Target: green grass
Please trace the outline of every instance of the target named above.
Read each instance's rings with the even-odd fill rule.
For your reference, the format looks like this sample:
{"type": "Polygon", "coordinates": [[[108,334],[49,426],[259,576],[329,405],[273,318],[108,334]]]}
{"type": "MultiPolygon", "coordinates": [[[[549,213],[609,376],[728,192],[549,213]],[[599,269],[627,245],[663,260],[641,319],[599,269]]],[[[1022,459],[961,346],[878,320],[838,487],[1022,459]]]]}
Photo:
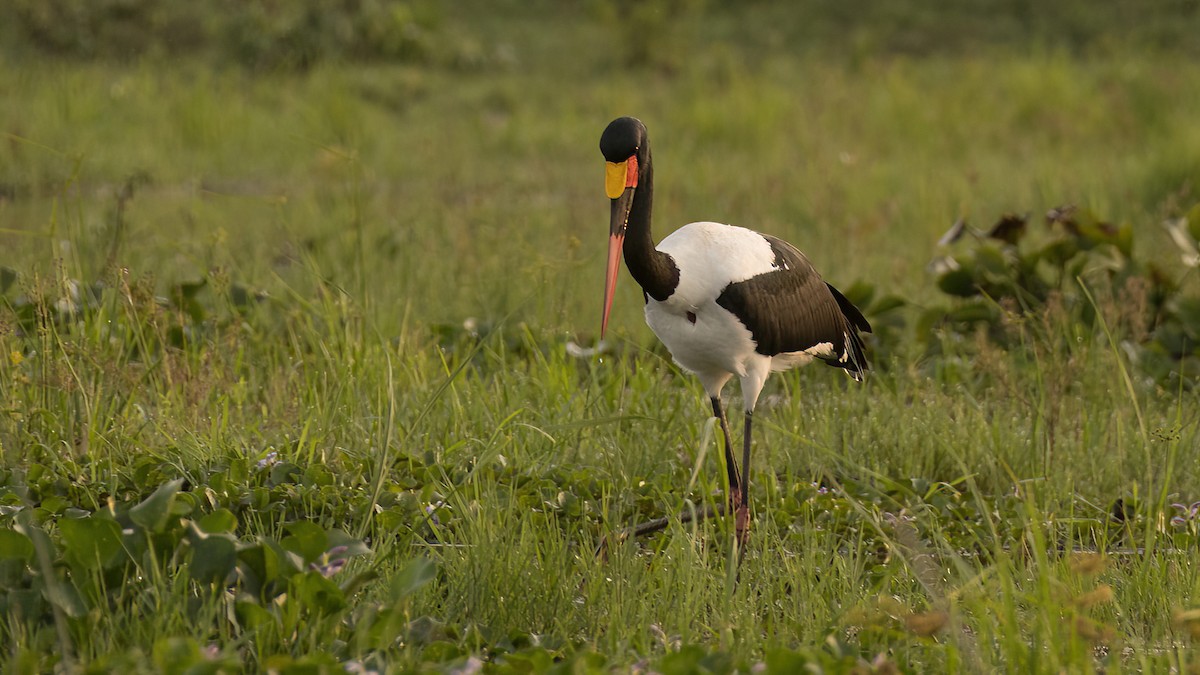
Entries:
{"type": "MultiPolygon", "coordinates": [[[[1121,346],[1127,327],[1081,328],[1066,310],[1014,318],[1012,349],[951,333],[918,335],[916,315],[942,299],[925,267],[942,232],[959,216],[983,228],[1004,211],[1033,212],[1072,202],[1134,227],[1135,258],[1159,261],[1193,298],[1196,290],[1157,224],[1196,202],[1200,69],[1182,54],[1114,50],[1083,55],[1044,47],[907,55],[878,51],[826,55],[753,38],[745,26],[718,22],[670,37],[726,36],[693,56],[629,69],[614,51],[613,26],[589,14],[485,20],[451,13],[449,20],[516,55],[480,68],[327,64],[304,74],[243,72],[193,62],[120,65],[23,60],[0,71],[0,264],[19,273],[0,306],[0,514],[11,553],[0,553],[5,672],[42,672],[63,661],[108,670],[342,668],[347,661],[399,672],[465,668],[477,657],[494,673],[652,668],[660,672],[788,671],[802,662],[840,673],[862,665],[916,672],[1150,670],[1195,668],[1189,610],[1198,605],[1197,522],[1172,525],[1173,503],[1200,500],[1195,387],[1148,377],[1121,346]],[[644,326],[636,285],[622,279],[613,318],[615,350],[599,359],[568,356],[568,340],[590,345],[598,328],[605,205],[598,134],[618,114],[638,114],[650,127],[658,167],[657,236],[693,219],[719,219],[777,234],[797,243],[835,285],[864,281],[909,299],[895,343],[875,345],[879,369],[861,387],[823,366],[774,378],[763,395],[750,482],[756,521],[741,568],[731,564],[732,527],[721,521],[678,527],[594,558],[599,538],[629,523],[720,499],[720,457],[700,385],[678,369],[644,326]],[[241,575],[213,584],[193,578],[202,558],[217,560],[225,541],[237,542],[241,575]],[[327,579],[308,567],[342,538],[347,566],[327,579]],[[250,562],[279,549],[298,556],[272,574],[250,562]],[[75,284],[85,290],[79,314],[53,307],[75,284]],[[281,586],[252,590],[250,571],[281,586]]],[[[1104,317],[1121,314],[1111,297],[1096,297],[1104,317]]]]}

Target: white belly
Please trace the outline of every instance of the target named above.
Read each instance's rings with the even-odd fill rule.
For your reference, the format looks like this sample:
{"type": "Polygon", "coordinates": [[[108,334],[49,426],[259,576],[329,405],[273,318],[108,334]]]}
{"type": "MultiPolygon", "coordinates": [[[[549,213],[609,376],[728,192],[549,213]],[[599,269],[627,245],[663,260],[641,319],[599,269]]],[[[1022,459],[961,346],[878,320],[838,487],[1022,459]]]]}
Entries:
{"type": "Polygon", "coordinates": [[[650,299],[645,308],[645,316],[648,325],[668,349],[677,363],[682,367],[694,373],[722,372],[739,376],[744,374],[744,360],[755,354],[755,346],[750,332],[728,312],[711,301],[703,306],[680,305],[669,298],[663,302],[650,299]],[[688,311],[696,318],[694,324],[688,317],[688,311]]]}

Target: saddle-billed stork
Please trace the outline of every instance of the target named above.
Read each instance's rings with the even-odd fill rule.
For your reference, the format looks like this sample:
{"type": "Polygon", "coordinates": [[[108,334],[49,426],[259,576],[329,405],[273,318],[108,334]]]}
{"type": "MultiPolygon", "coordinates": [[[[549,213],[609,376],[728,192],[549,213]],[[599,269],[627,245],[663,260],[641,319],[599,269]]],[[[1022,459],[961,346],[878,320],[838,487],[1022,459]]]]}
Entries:
{"type": "MultiPolygon", "coordinates": [[[[643,290],[646,322],[682,368],[695,374],[703,385],[722,430],[729,487],[726,510],[736,510],[735,531],[740,546],[745,544],[749,526],[748,480],[753,412],[768,374],[800,366],[817,359],[843,370],[860,382],[868,366],[860,333],[872,331],[862,313],[836,289],[825,282],[800,250],[778,238],[740,227],[710,222],[695,222],[681,227],[655,246],[652,236],[653,163],[646,126],[637,118],[623,117],[611,121],[600,138],[600,149],[606,161],[606,192],[611,201],[610,230],[601,336],[606,332],[622,254],[630,273],[643,290]],[[729,427],[720,398],[722,388],[734,376],[739,377],[746,416],[740,473],[734,458],[729,427]]],[[[667,518],[635,528],[637,534],[662,528],[667,518]]]]}

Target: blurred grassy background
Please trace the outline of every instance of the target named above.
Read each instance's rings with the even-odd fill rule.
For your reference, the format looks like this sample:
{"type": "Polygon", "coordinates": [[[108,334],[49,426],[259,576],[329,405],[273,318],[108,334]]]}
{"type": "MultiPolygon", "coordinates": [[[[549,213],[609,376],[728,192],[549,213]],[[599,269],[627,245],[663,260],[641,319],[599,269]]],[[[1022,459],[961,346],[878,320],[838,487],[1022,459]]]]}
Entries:
{"type": "MultiPolygon", "coordinates": [[[[401,52],[361,47],[352,20],[305,5],[210,4],[201,23],[168,18],[199,12],[190,2],[76,2],[14,4],[23,20],[8,24],[0,116],[7,138],[0,162],[4,247],[14,261],[48,261],[45,235],[56,229],[91,250],[111,240],[116,197],[127,184],[137,195],[124,206],[123,264],[136,274],[155,272],[164,282],[195,277],[214,265],[229,265],[247,283],[269,288],[276,273],[294,284],[286,263],[306,251],[344,286],[370,279],[375,310],[409,307],[421,318],[440,321],[519,314],[571,330],[590,329],[602,214],[595,137],[609,118],[637,114],[650,125],[660,163],[659,236],[689,220],[712,219],[750,226],[795,240],[836,283],[869,276],[919,298],[927,285],[920,272],[935,237],[960,215],[983,221],[1003,211],[1041,211],[1065,202],[1087,205],[1115,220],[1139,222],[1143,251],[1163,242],[1154,223],[1185,202],[1200,172],[1200,132],[1192,122],[1197,102],[1195,3],[1167,3],[1136,11],[1125,4],[1057,3],[1051,8],[991,0],[935,11],[920,3],[751,3],[735,10],[698,2],[618,3],[344,3],[347,16],[386,13],[421,47],[401,52]],[[245,57],[226,21],[256,26],[298,54],[261,60],[245,57]],[[140,42],[83,29],[95,17],[127,17],[140,42]],[[530,284],[547,284],[562,292],[529,298],[530,284]],[[62,5],[58,21],[37,20],[51,5],[62,5]],[[173,39],[170,27],[186,25],[196,36],[173,39]],[[332,39],[344,33],[342,48],[305,43],[332,39]]],[[[617,325],[640,324],[628,287],[617,325]]],[[[86,276],[100,276],[102,259],[75,253],[86,276]]]]}

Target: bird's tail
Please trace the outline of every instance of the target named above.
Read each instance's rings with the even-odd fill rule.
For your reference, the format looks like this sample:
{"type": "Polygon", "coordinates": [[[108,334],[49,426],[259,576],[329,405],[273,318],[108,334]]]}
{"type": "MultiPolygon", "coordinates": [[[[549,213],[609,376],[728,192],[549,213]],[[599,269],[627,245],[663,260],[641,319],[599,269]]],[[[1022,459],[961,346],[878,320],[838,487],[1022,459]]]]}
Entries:
{"type": "Polygon", "coordinates": [[[861,382],[864,378],[865,373],[869,370],[869,364],[866,358],[862,339],[857,330],[852,327],[845,334],[846,338],[844,347],[846,356],[844,363],[836,364],[844,368],[847,374],[855,380],[861,382]]]}
{"type": "Polygon", "coordinates": [[[833,366],[844,368],[849,376],[856,381],[862,381],[865,373],[869,370],[869,364],[866,358],[864,343],[858,331],[870,333],[872,329],[869,323],[858,309],[843,294],[830,284],[826,284],[836,301],[846,321],[845,338],[843,357],[838,361],[827,362],[833,366]]]}

